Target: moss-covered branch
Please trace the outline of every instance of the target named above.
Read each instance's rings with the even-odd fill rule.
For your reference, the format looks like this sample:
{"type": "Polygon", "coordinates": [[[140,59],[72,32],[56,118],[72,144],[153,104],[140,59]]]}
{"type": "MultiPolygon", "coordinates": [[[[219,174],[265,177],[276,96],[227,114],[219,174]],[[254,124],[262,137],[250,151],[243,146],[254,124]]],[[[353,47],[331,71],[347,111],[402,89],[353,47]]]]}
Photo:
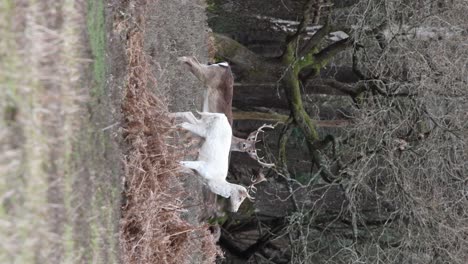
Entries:
{"type": "Polygon", "coordinates": [[[259,56],[238,42],[226,36],[219,34],[213,33],[212,37],[213,36],[217,53],[216,52],[217,56],[223,57],[229,61],[234,63],[238,65],[247,70],[254,70],[260,67],[260,63],[263,59],[259,56]]]}
{"type": "Polygon", "coordinates": [[[306,70],[311,71],[311,73],[316,74],[324,67],[328,64],[330,60],[340,52],[345,50],[352,45],[352,41],[349,39],[344,39],[334,43],[330,45],[318,52],[313,48],[303,55],[297,58],[297,66],[299,71],[306,70]]]}
{"type": "Polygon", "coordinates": [[[288,118],[288,116],[282,114],[276,113],[269,113],[253,111],[233,111],[233,119],[236,120],[256,120],[269,121],[276,122],[285,123],[288,118]]]}
{"type": "Polygon", "coordinates": [[[286,70],[285,76],[283,80],[284,84],[285,93],[295,122],[302,131],[308,143],[312,144],[319,139],[318,134],[316,130],[315,125],[312,120],[306,112],[303,105],[298,76],[294,66],[286,70]]]}
{"type": "Polygon", "coordinates": [[[322,67],[326,65],[330,60],[331,59],[339,53],[345,50],[353,45],[353,42],[351,38],[347,38],[338,41],[328,46],[322,50],[318,53],[314,55],[314,59],[315,63],[321,65],[322,67]]]}
{"type": "MultiPolygon", "coordinates": [[[[320,140],[316,129],[316,125],[307,113],[303,105],[300,86],[299,73],[306,67],[311,67],[315,68],[314,74],[317,74],[324,65],[339,52],[345,49],[350,45],[351,41],[347,39],[336,42],[318,52],[314,49],[327,34],[328,26],[321,31],[313,40],[305,44],[310,49],[307,54],[298,57],[297,47],[301,33],[301,28],[305,27],[310,19],[310,12],[305,12],[303,18],[295,35],[288,39],[286,47],[277,65],[281,65],[276,69],[281,69],[281,83],[284,88],[285,93],[294,123],[301,131],[305,137],[309,152],[314,163],[319,167],[323,179],[330,183],[334,177],[323,165],[320,152],[316,148],[316,143],[320,140]]],[[[217,48],[219,55],[238,65],[244,69],[249,71],[250,76],[252,72],[257,76],[259,71],[269,75],[276,74],[271,70],[275,64],[266,66],[267,62],[261,65],[259,64],[266,61],[237,42],[225,36],[214,34],[217,48]]],[[[306,1],[306,9],[311,7],[313,1],[306,1]]]]}
{"type": "Polygon", "coordinates": [[[315,49],[325,36],[326,37],[330,32],[332,27],[327,23],[314,34],[304,45],[301,49],[299,56],[303,56],[309,53],[311,53],[311,51],[315,49]]]}
{"type": "Polygon", "coordinates": [[[307,146],[313,162],[318,166],[321,171],[321,175],[323,179],[327,182],[331,182],[334,177],[327,169],[323,167],[322,163],[323,164],[320,152],[316,148],[315,144],[319,139],[318,132],[317,134],[316,126],[312,120],[303,107],[298,77],[297,73],[295,73],[294,67],[291,67],[286,74],[284,81],[286,82],[285,89],[285,93],[286,93],[294,121],[294,122],[300,129],[304,136],[306,140],[307,146]]]}
{"type": "MultiPolygon", "coordinates": [[[[289,117],[285,115],[273,112],[268,112],[246,111],[241,111],[233,110],[233,120],[250,120],[269,121],[281,123],[286,123],[289,117]]],[[[343,119],[339,120],[312,120],[317,127],[344,127],[350,125],[351,121],[343,119]]]]}
{"type": "MultiPolygon", "coordinates": [[[[284,52],[281,58],[281,61],[285,69],[283,75],[282,82],[294,122],[300,129],[304,136],[311,156],[313,161],[320,169],[322,178],[327,182],[331,182],[334,177],[323,164],[320,152],[317,150],[316,145],[319,139],[315,124],[305,110],[303,105],[301,93],[299,75],[302,70],[307,67],[311,67],[315,69],[312,73],[312,77],[320,71],[328,62],[335,55],[349,46],[350,40],[346,39],[334,43],[317,53],[315,48],[326,35],[328,29],[328,25],[311,41],[306,43],[307,53],[303,55],[297,53],[297,45],[298,41],[288,41],[284,52]]],[[[295,35],[299,37],[302,22],[310,19],[309,15],[306,11],[298,30],[295,35]]]]}

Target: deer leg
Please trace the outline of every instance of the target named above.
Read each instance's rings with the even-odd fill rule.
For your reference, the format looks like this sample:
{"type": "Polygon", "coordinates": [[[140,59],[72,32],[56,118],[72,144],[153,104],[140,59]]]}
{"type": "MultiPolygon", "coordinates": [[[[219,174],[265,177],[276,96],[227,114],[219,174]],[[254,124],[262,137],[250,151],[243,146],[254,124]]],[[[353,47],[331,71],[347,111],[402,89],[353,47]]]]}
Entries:
{"type": "Polygon", "coordinates": [[[196,124],[200,123],[200,120],[199,120],[194,116],[192,112],[177,112],[175,113],[169,113],[169,117],[174,118],[180,118],[184,121],[192,124],[196,124]]]}
{"type": "Polygon", "coordinates": [[[202,124],[193,124],[186,122],[184,122],[179,126],[193,133],[194,134],[204,138],[206,138],[207,131],[206,130],[205,126],[202,124]]]}
{"type": "Polygon", "coordinates": [[[196,171],[202,176],[203,176],[202,174],[204,163],[203,161],[180,161],[180,164],[185,167],[196,171]]]}

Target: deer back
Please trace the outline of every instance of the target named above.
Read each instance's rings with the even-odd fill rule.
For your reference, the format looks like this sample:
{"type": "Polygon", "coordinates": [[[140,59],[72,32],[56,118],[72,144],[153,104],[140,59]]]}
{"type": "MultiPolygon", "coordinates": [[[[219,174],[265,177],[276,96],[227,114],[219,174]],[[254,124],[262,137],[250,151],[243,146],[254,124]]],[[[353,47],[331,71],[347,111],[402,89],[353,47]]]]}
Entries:
{"type": "Polygon", "coordinates": [[[202,116],[201,121],[206,130],[206,138],[199,151],[198,161],[204,161],[205,166],[204,170],[208,179],[224,180],[227,176],[229,157],[232,134],[232,130],[225,115],[220,113],[209,113],[203,112],[199,114],[202,116]]]}
{"type": "Polygon", "coordinates": [[[218,84],[214,89],[216,89],[216,95],[214,98],[215,104],[210,112],[223,113],[225,114],[231,127],[233,122],[232,109],[233,87],[233,78],[232,73],[230,67],[226,64],[228,66],[219,66],[221,74],[220,78],[220,82],[218,84]]]}

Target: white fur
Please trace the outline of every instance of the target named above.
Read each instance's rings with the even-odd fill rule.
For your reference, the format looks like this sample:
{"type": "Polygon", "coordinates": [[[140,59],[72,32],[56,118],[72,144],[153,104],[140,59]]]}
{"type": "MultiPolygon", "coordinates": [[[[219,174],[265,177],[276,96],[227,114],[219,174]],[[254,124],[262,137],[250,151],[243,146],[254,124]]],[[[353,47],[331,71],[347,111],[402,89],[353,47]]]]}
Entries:
{"type": "Polygon", "coordinates": [[[199,151],[199,156],[197,161],[181,161],[182,165],[198,172],[205,180],[211,191],[226,198],[230,198],[231,202],[231,210],[236,212],[241,204],[248,194],[246,188],[240,185],[230,183],[226,181],[229,163],[229,156],[232,134],[232,130],[226,116],[221,113],[213,113],[205,112],[199,113],[202,119],[198,119],[190,112],[182,112],[172,114],[173,117],[183,118],[186,121],[179,125],[189,131],[206,139],[199,151]]]}
{"type": "Polygon", "coordinates": [[[229,64],[226,62],[220,62],[222,63],[217,63],[217,65],[224,67],[229,67],[229,64]]]}

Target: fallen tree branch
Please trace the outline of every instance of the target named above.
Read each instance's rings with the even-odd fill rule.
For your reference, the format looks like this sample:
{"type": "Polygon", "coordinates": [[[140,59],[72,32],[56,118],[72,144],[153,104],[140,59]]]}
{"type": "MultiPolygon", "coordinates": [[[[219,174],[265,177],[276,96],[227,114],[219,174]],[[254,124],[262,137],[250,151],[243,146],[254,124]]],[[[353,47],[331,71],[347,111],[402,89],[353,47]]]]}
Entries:
{"type": "MultiPolygon", "coordinates": [[[[253,111],[233,111],[233,120],[252,120],[267,121],[271,121],[285,124],[289,117],[285,115],[276,113],[261,112],[253,111]]],[[[351,124],[352,120],[340,119],[338,120],[313,120],[317,127],[345,127],[351,124]]]]}
{"type": "Polygon", "coordinates": [[[304,45],[301,49],[299,53],[299,56],[303,56],[310,52],[318,46],[324,37],[326,37],[330,32],[332,28],[329,25],[328,20],[327,23],[314,34],[304,45]]]}
{"type": "Polygon", "coordinates": [[[285,115],[271,112],[269,113],[265,112],[249,111],[236,111],[234,112],[233,113],[233,119],[236,120],[255,120],[270,121],[282,123],[285,123],[286,121],[289,117],[285,115]]]}
{"type": "Polygon", "coordinates": [[[320,65],[322,67],[326,65],[330,59],[337,55],[339,52],[343,51],[352,46],[353,42],[354,41],[350,38],[346,38],[333,43],[322,50],[318,53],[314,55],[314,61],[313,59],[314,64],[320,65]]]}

